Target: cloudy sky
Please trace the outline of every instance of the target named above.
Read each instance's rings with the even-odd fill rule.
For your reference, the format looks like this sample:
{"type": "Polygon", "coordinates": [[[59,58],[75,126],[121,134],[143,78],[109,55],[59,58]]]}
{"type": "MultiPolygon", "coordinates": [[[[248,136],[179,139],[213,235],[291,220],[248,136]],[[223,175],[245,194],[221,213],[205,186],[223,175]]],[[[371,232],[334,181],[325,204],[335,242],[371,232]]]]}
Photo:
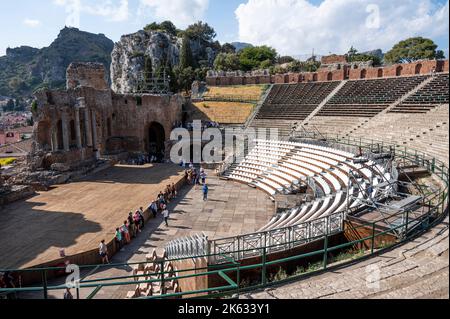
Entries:
{"type": "Polygon", "coordinates": [[[0,5],[0,56],[5,54],[6,48],[27,45],[41,48],[49,45],[65,25],[78,27],[82,30],[97,33],[103,33],[114,41],[118,41],[121,35],[134,32],[153,21],[172,20],[180,29],[198,20],[206,21],[215,28],[221,42],[243,41],[259,45],[265,44],[276,48],[280,54],[303,55],[313,51],[320,54],[337,53],[345,53],[352,45],[361,51],[379,48],[387,51],[397,42],[408,37],[418,35],[432,38],[448,56],[449,40],[449,0],[94,0],[1,0],[0,5]]]}

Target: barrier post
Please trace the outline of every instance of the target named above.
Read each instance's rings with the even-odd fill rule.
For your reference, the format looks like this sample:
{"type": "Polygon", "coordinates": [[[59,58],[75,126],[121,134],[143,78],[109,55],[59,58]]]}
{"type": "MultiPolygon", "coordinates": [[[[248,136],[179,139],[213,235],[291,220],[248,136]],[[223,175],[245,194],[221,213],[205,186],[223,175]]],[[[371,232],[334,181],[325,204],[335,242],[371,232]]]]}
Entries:
{"type": "Polygon", "coordinates": [[[324,239],[324,248],[323,265],[323,269],[325,270],[327,269],[328,255],[328,235],[327,233],[324,239]]]}
{"type": "Polygon", "coordinates": [[[48,299],[48,289],[47,276],[47,272],[46,270],[42,270],[42,277],[43,289],[44,299],[48,299]]]}
{"type": "Polygon", "coordinates": [[[265,245],[263,249],[262,260],[262,285],[266,285],[267,281],[266,273],[267,271],[266,261],[267,255],[267,251],[265,245]]]}
{"type": "Polygon", "coordinates": [[[375,224],[377,223],[373,222],[372,227],[372,232],[371,247],[371,254],[375,253],[374,252],[375,242],[375,224]]]}
{"type": "Polygon", "coordinates": [[[409,209],[406,213],[406,217],[405,230],[405,237],[407,236],[409,223],[409,209]]]}

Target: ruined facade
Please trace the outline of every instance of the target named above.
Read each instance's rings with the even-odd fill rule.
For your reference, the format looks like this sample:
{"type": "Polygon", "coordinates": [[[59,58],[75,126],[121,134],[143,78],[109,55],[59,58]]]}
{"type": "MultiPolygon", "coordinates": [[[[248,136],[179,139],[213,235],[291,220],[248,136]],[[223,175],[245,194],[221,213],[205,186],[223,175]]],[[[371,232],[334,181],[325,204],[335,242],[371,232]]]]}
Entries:
{"type": "Polygon", "coordinates": [[[105,70],[102,64],[92,63],[76,63],[69,66],[67,74],[67,90],[41,90],[35,94],[36,102],[33,108],[33,115],[35,120],[34,131],[34,145],[31,157],[35,158],[36,168],[59,170],[70,170],[96,161],[99,157],[132,152],[140,153],[163,152],[169,139],[173,123],[181,120],[183,99],[177,95],[166,95],[162,96],[117,94],[110,89],[106,80],[105,70]]]}

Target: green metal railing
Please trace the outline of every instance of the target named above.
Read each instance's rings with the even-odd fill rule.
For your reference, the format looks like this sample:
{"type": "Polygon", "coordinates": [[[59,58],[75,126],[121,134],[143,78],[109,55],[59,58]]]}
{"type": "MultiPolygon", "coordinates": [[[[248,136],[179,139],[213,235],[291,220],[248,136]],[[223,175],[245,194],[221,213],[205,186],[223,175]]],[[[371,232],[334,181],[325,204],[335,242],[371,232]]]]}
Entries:
{"type": "MultiPolygon", "coordinates": [[[[330,233],[316,240],[323,240],[323,249],[269,261],[269,252],[286,243],[264,247],[233,251],[231,256],[242,252],[260,250],[260,258],[253,264],[245,265],[226,254],[221,253],[182,258],[166,259],[159,261],[161,271],[152,274],[136,275],[102,278],[90,280],[81,279],[77,291],[77,296],[80,289],[94,289],[86,298],[91,299],[98,295],[103,289],[110,287],[145,284],[159,282],[163,288],[166,280],[179,280],[215,276],[222,279],[226,284],[222,286],[140,298],[146,299],[191,297],[198,294],[195,298],[214,298],[239,296],[240,293],[278,284],[300,279],[325,270],[335,264],[329,262],[330,255],[369,242],[371,247],[365,254],[352,260],[352,262],[375,255],[404,243],[437,225],[447,216],[448,208],[449,168],[444,163],[419,151],[409,150],[405,147],[399,147],[394,144],[351,138],[343,138],[337,136],[330,138],[331,142],[342,145],[364,149],[372,149],[377,148],[382,151],[387,147],[395,152],[397,159],[407,161],[426,168],[431,173],[440,178],[445,186],[439,192],[433,193],[427,197],[420,216],[412,218],[409,211],[390,215],[390,218],[398,218],[403,223],[387,228],[382,220],[362,223],[352,228],[356,230],[360,228],[371,229],[370,236],[342,244],[330,246],[330,233]],[[321,267],[312,271],[300,273],[275,282],[268,280],[269,269],[286,263],[299,262],[311,257],[321,260],[321,267]],[[164,272],[164,264],[203,258],[207,260],[218,256],[227,259],[228,263],[217,265],[209,265],[205,267],[177,270],[178,275],[170,278],[165,277],[172,272],[164,272]],[[379,237],[387,235],[393,235],[396,230],[402,230],[406,236],[399,238],[390,247],[377,247],[376,242],[379,237]],[[261,277],[259,282],[245,287],[241,285],[242,271],[261,270],[261,277]],[[231,274],[235,276],[235,280],[231,279],[231,274]],[[195,270],[196,274],[188,274],[195,270]]],[[[66,289],[66,285],[49,286],[47,278],[47,274],[52,271],[65,271],[64,267],[50,267],[46,268],[0,270],[20,273],[33,272],[41,272],[42,280],[41,286],[6,289],[0,289],[0,294],[11,293],[37,292],[42,293],[43,298],[47,298],[50,291],[66,289]]],[[[93,265],[79,266],[80,270],[115,268],[136,266],[152,262],[143,262],[102,265],[93,265]]],[[[299,242],[293,241],[291,246],[296,246],[299,242]]]]}

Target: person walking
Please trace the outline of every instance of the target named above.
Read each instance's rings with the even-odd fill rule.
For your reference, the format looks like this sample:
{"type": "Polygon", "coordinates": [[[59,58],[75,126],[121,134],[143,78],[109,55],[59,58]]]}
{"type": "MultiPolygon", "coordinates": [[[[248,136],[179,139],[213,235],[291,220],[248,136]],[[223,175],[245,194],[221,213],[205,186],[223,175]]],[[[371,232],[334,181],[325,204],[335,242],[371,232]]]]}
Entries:
{"type": "Polygon", "coordinates": [[[209,189],[207,184],[205,183],[203,186],[202,190],[203,192],[203,200],[206,201],[208,200],[208,195],[209,189]]]}
{"type": "Polygon", "coordinates": [[[102,240],[99,246],[99,254],[101,258],[102,262],[102,264],[109,264],[108,251],[106,243],[105,245],[105,240],[102,240]]]}
{"type": "Polygon", "coordinates": [[[165,207],[164,205],[164,208],[162,212],[166,226],[167,227],[169,227],[168,221],[169,217],[169,212],[166,205],[165,207]]]}

